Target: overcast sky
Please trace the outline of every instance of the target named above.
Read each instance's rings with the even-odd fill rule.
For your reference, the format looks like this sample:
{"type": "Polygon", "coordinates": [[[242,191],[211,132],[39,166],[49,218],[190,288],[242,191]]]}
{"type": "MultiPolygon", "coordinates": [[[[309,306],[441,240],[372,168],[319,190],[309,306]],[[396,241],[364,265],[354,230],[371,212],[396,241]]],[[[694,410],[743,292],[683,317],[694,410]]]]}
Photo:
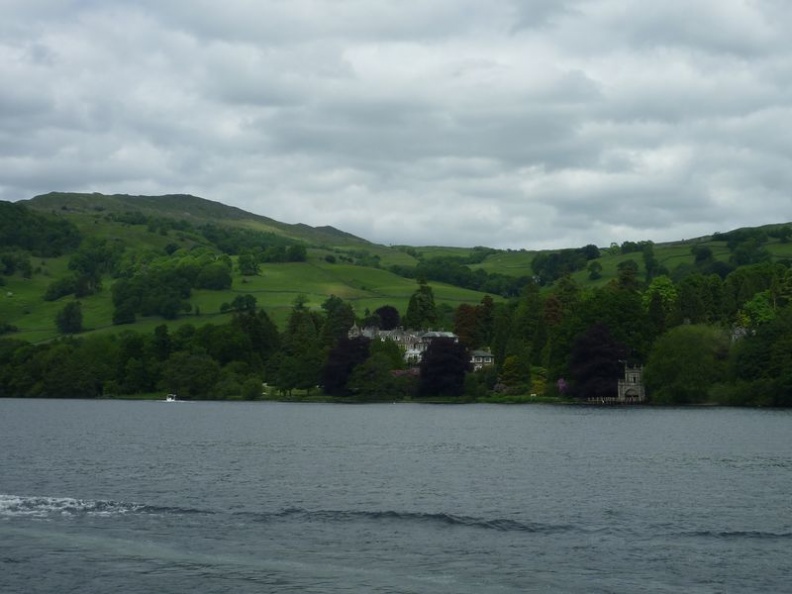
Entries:
{"type": "Polygon", "coordinates": [[[189,193],[290,223],[331,225],[378,243],[544,249],[638,240],[677,240],[745,226],[792,221],[792,1],[781,0],[209,0],[0,0],[0,199],[15,201],[53,190],[140,194],[189,193]]]}

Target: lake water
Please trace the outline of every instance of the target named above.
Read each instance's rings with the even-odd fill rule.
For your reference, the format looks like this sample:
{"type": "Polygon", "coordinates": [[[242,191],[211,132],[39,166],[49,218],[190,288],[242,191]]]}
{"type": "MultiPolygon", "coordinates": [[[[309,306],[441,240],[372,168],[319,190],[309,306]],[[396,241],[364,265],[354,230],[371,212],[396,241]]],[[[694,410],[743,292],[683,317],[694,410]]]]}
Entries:
{"type": "Polygon", "coordinates": [[[0,593],[284,593],[715,593],[792,592],[792,410],[602,408],[551,406],[318,405],[266,403],[187,403],[0,399],[0,593]]]}

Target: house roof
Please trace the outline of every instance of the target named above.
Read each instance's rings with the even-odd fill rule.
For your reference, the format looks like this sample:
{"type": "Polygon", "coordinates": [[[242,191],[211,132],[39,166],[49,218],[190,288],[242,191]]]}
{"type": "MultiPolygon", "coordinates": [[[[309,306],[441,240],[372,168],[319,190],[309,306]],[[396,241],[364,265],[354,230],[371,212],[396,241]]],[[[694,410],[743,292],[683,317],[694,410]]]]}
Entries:
{"type": "Polygon", "coordinates": [[[472,351],[471,352],[471,356],[475,357],[490,358],[494,358],[494,356],[491,352],[480,350],[474,350],[472,351]]]}

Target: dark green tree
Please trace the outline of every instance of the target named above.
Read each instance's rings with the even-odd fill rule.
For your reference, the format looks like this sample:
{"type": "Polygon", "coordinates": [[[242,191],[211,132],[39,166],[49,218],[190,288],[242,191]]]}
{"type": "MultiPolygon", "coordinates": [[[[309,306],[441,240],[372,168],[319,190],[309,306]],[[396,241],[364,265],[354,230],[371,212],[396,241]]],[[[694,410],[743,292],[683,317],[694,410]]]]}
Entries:
{"type": "Polygon", "coordinates": [[[59,342],[39,351],[32,364],[32,369],[38,370],[36,381],[27,395],[31,396],[55,398],[93,398],[101,395],[101,383],[91,362],[88,358],[80,356],[78,344],[73,342],[59,342]]]}
{"type": "Polygon", "coordinates": [[[133,324],[136,320],[136,310],[137,308],[134,299],[128,299],[115,306],[112,318],[113,325],[133,324]]]}
{"type": "Polygon", "coordinates": [[[551,379],[570,375],[568,370],[569,358],[576,340],[593,326],[600,324],[606,326],[613,339],[626,347],[630,358],[644,361],[654,335],[654,330],[649,322],[647,309],[642,305],[642,294],[636,291],[623,289],[616,283],[610,283],[604,287],[591,291],[576,306],[565,313],[561,324],[549,327],[548,341],[550,346],[544,350],[542,363],[546,365],[551,379]]]}
{"type": "Polygon", "coordinates": [[[124,331],[117,336],[117,349],[116,368],[113,380],[117,393],[130,394],[150,392],[154,391],[159,378],[162,366],[167,358],[157,356],[153,341],[143,334],[132,331],[124,331]]]}
{"type": "Polygon", "coordinates": [[[289,262],[305,262],[307,259],[307,250],[305,245],[301,244],[295,244],[290,246],[286,250],[286,260],[289,262]]]}
{"type": "Polygon", "coordinates": [[[420,366],[420,374],[419,395],[424,397],[433,396],[460,396],[464,394],[466,373],[472,370],[469,352],[464,345],[450,338],[436,338],[431,341],[423,355],[420,366]]]}
{"type": "Polygon", "coordinates": [[[608,397],[615,397],[617,393],[617,382],[623,373],[623,366],[628,354],[628,350],[625,346],[614,339],[608,327],[600,322],[588,328],[584,333],[578,336],[573,345],[570,354],[569,367],[569,377],[572,381],[571,390],[572,395],[582,399],[608,397]]]}
{"type": "Polygon", "coordinates": [[[320,338],[321,316],[317,315],[306,307],[307,299],[301,294],[295,300],[287,322],[287,326],[281,340],[282,352],[278,362],[283,368],[277,371],[279,388],[290,391],[294,389],[302,389],[310,392],[319,382],[324,359],[320,338]]]}
{"type": "Polygon", "coordinates": [[[31,278],[32,274],[32,266],[29,258],[26,253],[18,252],[0,254],[0,272],[6,276],[10,276],[18,272],[25,278],[31,278]]]}
{"type": "Polygon", "coordinates": [[[196,280],[196,287],[213,290],[222,290],[229,289],[232,284],[232,279],[230,271],[228,267],[221,263],[214,263],[203,267],[200,271],[196,280]]]}
{"type": "Polygon", "coordinates": [[[677,293],[676,306],[673,314],[673,321],[674,325],[685,323],[694,324],[701,324],[707,322],[707,306],[706,302],[708,289],[706,279],[703,275],[697,273],[685,277],[682,281],[677,284],[677,293]]]}
{"type": "Polygon", "coordinates": [[[691,248],[691,252],[694,257],[694,265],[700,269],[710,266],[715,259],[712,249],[709,246],[698,244],[691,248]]]}
{"type": "Polygon", "coordinates": [[[385,305],[378,308],[373,313],[378,317],[379,321],[378,327],[383,330],[392,330],[398,328],[401,322],[399,311],[394,307],[390,305],[385,305]]]}
{"type": "Polygon", "coordinates": [[[741,242],[733,248],[729,262],[736,266],[742,266],[766,262],[769,262],[773,259],[771,254],[764,244],[764,240],[758,237],[754,237],[741,242]]]}
{"type": "MultiPolygon", "coordinates": [[[[513,326],[513,339],[521,344],[529,344],[529,353],[535,345],[540,349],[542,345],[537,344],[541,339],[539,332],[540,323],[543,313],[543,298],[540,292],[540,287],[535,283],[531,282],[524,288],[512,320],[513,326]]],[[[514,354],[514,347],[509,354],[514,354]]]]}
{"type": "Polygon", "coordinates": [[[83,331],[83,320],[82,307],[80,301],[71,301],[64,306],[58,313],[55,321],[59,332],[63,334],[75,334],[83,331]]]}
{"type": "Polygon", "coordinates": [[[250,253],[239,254],[238,261],[238,269],[243,276],[252,276],[256,275],[261,271],[256,257],[250,253]]]}
{"type": "Polygon", "coordinates": [[[518,393],[524,393],[528,392],[531,384],[531,365],[529,345],[525,344],[521,348],[517,347],[514,353],[507,356],[503,364],[501,371],[501,383],[506,386],[509,392],[518,393]]]}
{"type": "Polygon", "coordinates": [[[265,311],[261,310],[255,311],[243,310],[234,315],[231,324],[237,331],[247,336],[250,346],[250,351],[247,355],[247,359],[252,369],[263,372],[267,369],[270,361],[280,347],[281,340],[277,328],[265,311]]]}
{"type": "Polygon", "coordinates": [[[560,278],[565,275],[571,274],[586,267],[589,257],[594,255],[594,251],[587,248],[581,249],[568,249],[555,252],[541,252],[535,256],[531,264],[532,269],[538,279],[541,285],[547,285],[560,278]]]}
{"type": "Polygon", "coordinates": [[[739,404],[756,404],[768,406],[792,406],[792,306],[787,306],[773,319],[735,342],[733,350],[732,367],[735,378],[741,387],[736,399],[739,404]]]}
{"type": "Polygon", "coordinates": [[[660,275],[653,279],[642,296],[642,304],[648,313],[649,321],[654,331],[655,336],[662,334],[666,329],[676,308],[677,298],[678,296],[676,287],[670,279],[664,275],[660,275]]]}
{"type": "Polygon", "coordinates": [[[707,402],[708,394],[713,385],[725,379],[727,369],[726,364],[729,351],[729,335],[721,328],[704,325],[682,325],[673,328],[656,340],[647,362],[644,377],[653,402],[664,404],[685,404],[707,402]]]}
{"type": "Polygon", "coordinates": [[[418,279],[418,289],[414,292],[409,301],[407,311],[404,319],[404,323],[407,328],[414,329],[424,329],[429,328],[436,324],[438,319],[438,314],[435,302],[432,288],[428,285],[424,279],[418,279]]]}
{"type": "Polygon", "coordinates": [[[155,327],[150,349],[153,359],[160,361],[166,361],[172,352],[173,345],[167,325],[162,324],[155,327]]]}
{"type": "Polygon", "coordinates": [[[645,278],[645,282],[648,283],[655,277],[663,274],[667,274],[667,269],[659,263],[655,255],[653,242],[649,241],[643,243],[642,252],[642,256],[644,264],[645,278]]]}
{"type": "Polygon", "coordinates": [[[241,394],[243,399],[248,400],[256,400],[262,395],[262,382],[257,377],[250,377],[244,381],[241,387],[241,394]]]}
{"type": "Polygon", "coordinates": [[[639,266],[634,260],[630,259],[620,262],[617,266],[617,273],[616,284],[620,289],[636,291],[641,289],[641,283],[638,278],[639,266]]]}
{"type": "Polygon", "coordinates": [[[220,365],[207,354],[180,351],[172,354],[164,367],[160,386],[163,391],[178,394],[179,398],[194,399],[207,399],[212,397],[214,388],[220,376],[220,365]]]}
{"type": "Polygon", "coordinates": [[[479,345],[490,346],[494,336],[495,314],[495,303],[493,299],[490,295],[485,295],[481,300],[477,308],[478,333],[479,341],[479,345]]]}
{"type": "Polygon", "coordinates": [[[43,297],[45,301],[54,301],[64,296],[75,294],[77,290],[77,279],[73,276],[68,276],[52,281],[48,286],[43,297]]]}
{"type": "Polygon", "coordinates": [[[363,337],[356,337],[352,338],[342,337],[330,351],[322,373],[322,385],[325,393],[334,396],[342,396],[349,395],[350,391],[347,384],[355,368],[363,363],[370,357],[370,339],[363,337]]]}
{"type": "Polygon", "coordinates": [[[514,311],[514,304],[498,304],[494,309],[493,316],[494,320],[493,325],[493,336],[490,345],[495,358],[496,366],[500,369],[507,355],[509,346],[512,342],[513,321],[514,311]]]}
{"type": "Polygon", "coordinates": [[[389,369],[404,369],[406,366],[402,351],[398,344],[392,340],[373,340],[370,344],[370,351],[371,355],[384,355],[389,360],[389,369]]]}
{"type": "Polygon", "coordinates": [[[219,325],[207,324],[197,328],[192,344],[208,354],[222,366],[235,361],[248,361],[252,350],[250,341],[247,335],[230,324],[219,325]]]}
{"type": "Polygon", "coordinates": [[[257,307],[257,300],[255,296],[248,294],[240,295],[235,296],[230,305],[230,308],[238,312],[255,312],[257,307]]]}
{"type": "Polygon", "coordinates": [[[123,369],[123,382],[117,385],[121,393],[130,394],[143,393],[152,391],[155,386],[155,378],[152,372],[153,370],[148,361],[144,358],[132,357],[126,360],[123,369]]]}
{"type": "Polygon", "coordinates": [[[18,248],[30,251],[34,256],[49,257],[55,257],[74,249],[79,245],[82,237],[76,226],[70,222],[64,219],[37,213],[18,203],[0,201],[0,248],[18,248]]]}
{"type": "Polygon", "coordinates": [[[384,353],[372,353],[370,357],[360,364],[354,367],[347,383],[349,393],[363,400],[379,400],[406,397],[403,384],[392,373],[391,359],[384,353]]]}
{"type": "Polygon", "coordinates": [[[114,272],[124,250],[123,245],[119,243],[110,243],[106,240],[88,236],[82,243],[80,247],[71,257],[68,265],[70,270],[74,271],[77,281],[78,296],[89,295],[101,290],[102,284],[101,280],[103,275],[114,272]]]}
{"type": "Polygon", "coordinates": [[[355,324],[355,316],[354,311],[349,303],[332,294],[321,306],[325,313],[325,317],[321,332],[321,339],[324,346],[329,348],[336,343],[342,338],[346,336],[350,329],[355,324]]]}
{"type": "Polygon", "coordinates": [[[479,333],[480,326],[478,318],[478,307],[469,304],[463,303],[456,308],[454,315],[454,332],[457,336],[459,340],[469,348],[474,349],[481,346],[481,339],[479,333]]]}
{"type": "Polygon", "coordinates": [[[600,257],[600,250],[595,244],[589,244],[580,249],[586,260],[594,260],[600,257]]]}
{"type": "Polygon", "coordinates": [[[281,353],[277,358],[277,365],[274,374],[278,388],[281,394],[291,395],[294,389],[298,388],[304,384],[305,375],[298,359],[295,355],[281,353]]]}

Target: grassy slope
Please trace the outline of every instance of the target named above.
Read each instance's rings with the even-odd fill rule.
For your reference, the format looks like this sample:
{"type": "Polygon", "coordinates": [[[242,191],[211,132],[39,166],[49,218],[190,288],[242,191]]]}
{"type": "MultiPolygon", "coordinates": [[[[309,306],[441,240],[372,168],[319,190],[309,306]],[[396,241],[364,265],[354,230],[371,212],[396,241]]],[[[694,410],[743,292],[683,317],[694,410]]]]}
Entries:
{"type": "MultiPolygon", "coordinates": [[[[229,316],[219,313],[221,305],[232,300],[235,295],[248,293],[255,296],[259,305],[282,327],[287,317],[292,303],[298,295],[307,295],[309,307],[318,308],[329,295],[336,295],[350,301],[358,314],[388,304],[404,312],[416,285],[414,281],[402,278],[383,270],[346,265],[333,265],[322,261],[311,260],[305,263],[277,264],[263,265],[259,275],[250,278],[234,274],[232,290],[228,291],[195,290],[191,302],[200,315],[190,314],[167,324],[176,326],[186,323],[222,323],[229,316]]],[[[13,337],[34,342],[52,339],[57,335],[54,323],[56,314],[73,297],[65,297],[53,302],[43,301],[42,296],[52,278],[57,278],[56,271],[65,272],[66,258],[45,260],[43,269],[50,274],[35,274],[32,279],[24,279],[18,276],[6,277],[7,285],[3,289],[12,295],[0,299],[0,319],[8,320],[20,329],[13,337]]],[[[127,328],[146,331],[165,321],[159,317],[143,318],[133,326],[112,326],[111,279],[105,279],[105,288],[101,293],[81,299],[83,307],[84,325],[89,331],[119,331],[127,328]]],[[[438,283],[431,283],[437,302],[455,306],[463,302],[478,303],[485,294],[438,283]]]]}
{"type": "MultiPolygon", "coordinates": [[[[307,295],[309,307],[319,307],[330,294],[351,301],[359,315],[383,305],[392,305],[403,312],[416,286],[414,281],[397,276],[385,270],[342,263],[331,264],[324,259],[328,255],[342,256],[352,251],[363,250],[379,256],[384,267],[394,264],[410,265],[416,261],[410,256],[397,250],[365,242],[353,243],[346,234],[341,234],[341,245],[322,244],[309,250],[308,263],[262,264],[259,276],[245,278],[235,272],[231,291],[194,291],[191,301],[194,312],[167,324],[175,327],[187,323],[200,324],[227,320],[229,315],[220,313],[220,306],[233,300],[234,296],[247,293],[254,295],[259,303],[281,328],[297,295],[307,295]]],[[[37,342],[56,338],[55,316],[72,297],[64,297],[54,302],[43,301],[42,296],[52,281],[68,273],[68,255],[57,258],[33,258],[31,262],[36,272],[30,280],[19,276],[5,277],[6,285],[0,292],[0,319],[19,327],[19,332],[6,336],[37,342]]],[[[40,209],[69,218],[84,234],[122,243],[128,251],[153,250],[161,255],[166,245],[174,243],[187,249],[204,244],[203,239],[190,233],[169,231],[164,235],[146,230],[146,226],[110,222],[105,217],[110,208],[97,209],[96,199],[85,201],[69,196],[69,210],[63,211],[51,196],[40,209]]],[[[126,329],[149,331],[165,321],[160,317],[143,318],[131,326],[112,326],[112,279],[105,278],[103,292],[81,299],[86,332],[117,332],[126,329]]],[[[437,302],[456,306],[463,302],[478,303],[485,294],[432,282],[437,302]]],[[[261,230],[257,222],[242,219],[238,223],[261,230]]],[[[117,204],[112,198],[109,203],[122,213],[127,203],[117,204]]],[[[327,232],[323,231],[313,239],[327,240],[327,232]]]]}
{"type": "Polygon", "coordinates": [[[20,202],[26,206],[40,211],[61,214],[71,217],[75,215],[99,215],[139,211],[146,215],[185,220],[195,225],[221,222],[228,225],[244,227],[274,233],[315,245],[348,246],[369,245],[368,241],[329,227],[312,227],[300,224],[292,225],[280,222],[217,202],[188,195],[140,196],[67,193],[53,193],[20,202]]]}
{"type": "Polygon", "coordinates": [[[474,269],[479,268],[489,273],[498,273],[511,276],[531,276],[533,273],[531,269],[531,263],[533,259],[539,251],[531,251],[521,250],[519,251],[504,251],[488,256],[480,265],[470,266],[474,269]]]}
{"type": "MultiPolygon", "coordinates": [[[[655,258],[671,272],[680,264],[692,264],[694,260],[691,250],[694,245],[704,245],[711,249],[715,259],[728,262],[730,253],[724,242],[716,242],[709,240],[688,240],[654,245],[655,258]]],[[[617,267],[620,262],[631,259],[639,265],[639,274],[642,278],[644,271],[644,265],[641,253],[627,253],[629,254],[605,255],[601,256],[598,261],[603,265],[602,276],[599,280],[593,281],[588,278],[588,271],[584,270],[577,272],[571,276],[583,287],[596,287],[606,283],[617,276],[617,267]]],[[[792,258],[792,244],[783,244],[776,240],[771,240],[765,245],[775,259],[792,258]]]]}
{"type": "MultiPolygon", "coordinates": [[[[259,276],[247,278],[235,274],[231,291],[193,291],[192,305],[201,315],[186,315],[171,324],[221,322],[229,316],[219,313],[222,303],[229,302],[238,294],[251,293],[281,327],[296,296],[307,295],[310,307],[318,307],[330,295],[336,295],[352,302],[359,314],[386,304],[392,305],[404,312],[415,287],[414,281],[396,276],[382,269],[370,268],[343,263],[339,256],[362,250],[379,257],[383,268],[392,264],[415,265],[415,259],[400,249],[374,244],[331,228],[313,228],[303,225],[288,225],[207,200],[182,196],[149,197],[105,196],[90,194],[49,194],[24,203],[31,207],[66,217],[77,225],[83,233],[121,242],[131,250],[154,250],[160,254],[168,243],[176,243],[188,249],[203,243],[203,239],[190,233],[171,231],[164,235],[148,231],[146,226],[107,222],[105,214],[138,210],[147,214],[187,219],[196,224],[209,221],[283,234],[310,244],[309,259],[306,263],[262,265],[259,276]],[[339,263],[330,265],[324,258],[335,254],[339,263]]],[[[33,258],[32,263],[37,272],[32,279],[6,277],[6,286],[0,289],[0,319],[18,326],[21,331],[10,336],[36,342],[56,337],[54,318],[70,297],[46,303],[41,297],[51,281],[67,273],[68,256],[52,259],[33,258]]],[[[93,332],[116,332],[126,328],[147,331],[164,321],[159,318],[141,319],[133,326],[112,326],[111,279],[105,279],[105,291],[83,299],[84,326],[93,332]]],[[[474,268],[515,276],[531,275],[531,261],[538,252],[522,250],[496,252],[474,268]]],[[[718,259],[728,260],[728,251],[724,243],[701,240],[656,244],[655,256],[671,271],[680,263],[692,263],[691,247],[698,241],[710,247],[718,259]]],[[[586,270],[572,275],[584,287],[598,286],[615,277],[618,263],[632,258],[642,267],[641,253],[602,256],[599,260],[603,267],[602,279],[590,281],[586,270]]],[[[455,306],[463,302],[478,303],[484,294],[431,282],[438,302],[455,306]]],[[[469,255],[472,248],[428,246],[414,248],[425,257],[469,255]]],[[[792,258],[792,245],[771,241],[767,246],[776,258],[792,258]]]]}
{"type": "MultiPolygon", "coordinates": [[[[730,253],[725,243],[708,240],[689,240],[685,241],[656,244],[654,248],[656,259],[671,272],[680,264],[693,264],[693,257],[691,250],[694,245],[709,246],[717,260],[728,261],[730,253]]],[[[480,268],[490,273],[499,273],[512,276],[532,276],[531,261],[540,252],[521,250],[499,252],[490,256],[482,264],[470,266],[474,269],[480,268]]],[[[601,286],[616,277],[617,267],[620,262],[631,259],[637,263],[642,275],[644,271],[643,261],[641,253],[608,255],[604,249],[603,254],[598,260],[602,265],[602,277],[595,281],[589,279],[587,270],[578,271],[571,276],[583,287],[601,286]]],[[[792,243],[783,244],[773,238],[765,245],[775,259],[792,259],[792,243]]],[[[426,248],[415,248],[421,253],[426,248]]]]}

